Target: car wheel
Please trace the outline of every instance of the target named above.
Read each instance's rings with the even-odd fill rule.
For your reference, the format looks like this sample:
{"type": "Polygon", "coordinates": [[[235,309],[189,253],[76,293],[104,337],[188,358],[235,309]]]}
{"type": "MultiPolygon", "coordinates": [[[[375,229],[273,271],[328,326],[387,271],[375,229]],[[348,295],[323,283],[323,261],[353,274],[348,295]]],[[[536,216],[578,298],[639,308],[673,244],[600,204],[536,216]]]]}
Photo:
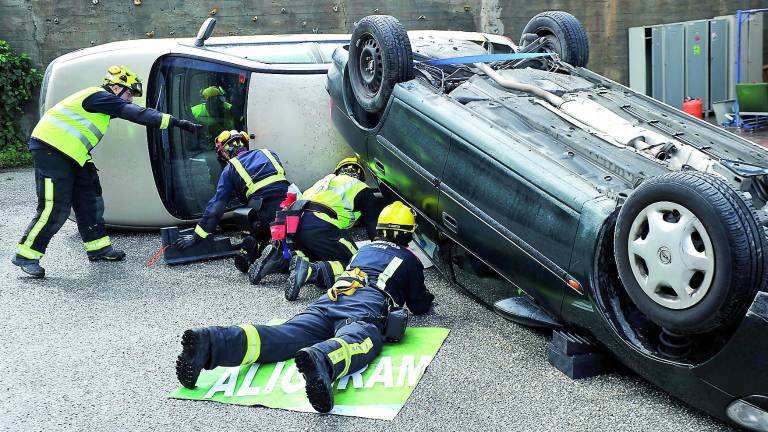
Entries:
{"type": "Polygon", "coordinates": [[[683,334],[702,334],[731,324],[742,317],[758,290],[765,290],[768,265],[765,234],[752,203],[719,177],[695,171],[668,173],[645,181],[629,196],[619,213],[615,233],[614,249],[619,275],[627,293],[639,310],[655,323],[671,331],[683,334]]]}
{"type": "Polygon", "coordinates": [[[362,108],[367,112],[376,113],[382,110],[387,103],[394,87],[397,83],[409,80],[413,77],[413,57],[410,43],[406,30],[395,17],[383,15],[374,15],[365,17],[359,21],[352,34],[349,50],[348,70],[354,96],[362,108]]]}
{"type": "Polygon", "coordinates": [[[524,28],[521,38],[521,45],[525,45],[539,38],[545,38],[544,50],[557,53],[562,61],[577,67],[586,67],[589,57],[589,48],[587,34],[581,23],[571,14],[560,11],[547,11],[538,14],[531,19],[524,28]],[[535,35],[534,39],[529,35],[535,35]]]}

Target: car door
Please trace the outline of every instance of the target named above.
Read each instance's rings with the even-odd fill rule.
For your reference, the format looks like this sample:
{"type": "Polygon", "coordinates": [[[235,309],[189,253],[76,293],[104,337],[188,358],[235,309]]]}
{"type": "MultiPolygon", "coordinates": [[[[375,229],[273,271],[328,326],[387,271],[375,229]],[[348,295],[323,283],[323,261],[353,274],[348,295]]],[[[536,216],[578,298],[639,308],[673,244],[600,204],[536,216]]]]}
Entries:
{"type": "Polygon", "coordinates": [[[394,97],[382,125],[377,134],[369,136],[367,147],[369,168],[384,184],[415,207],[420,214],[432,223],[436,222],[437,214],[438,194],[437,185],[442,174],[450,143],[450,132],[433,121],[402,100],[394,97]]]}
{"type": "MultiPolygon", "coordinates": [[[[473,137],[479,144],[472,143],[456,135],[451,135],[451,146],[440,188],[439,198],[440,226],[448,236],[453,238],[464,247],[454,251],[453,264],[482,278],[484,263],[503,276],[512,284],[477,283],[467,288],[488,304],[519,294],[519,288],[551,310],[559,311],[568,276],[566,272],[579,219],[579,213],[548,192],[547,186],[568,187],[555,180],[562,173],[547,171],[553,169],[539,163],[542,159],[531,158],[531,152],[512,147],[487,135],[480,133],[473,137]],[[550,176],[553,181],[539,181],[550,176]]],[[[561,177],[567,183],[567,176],[561,177]]]]}

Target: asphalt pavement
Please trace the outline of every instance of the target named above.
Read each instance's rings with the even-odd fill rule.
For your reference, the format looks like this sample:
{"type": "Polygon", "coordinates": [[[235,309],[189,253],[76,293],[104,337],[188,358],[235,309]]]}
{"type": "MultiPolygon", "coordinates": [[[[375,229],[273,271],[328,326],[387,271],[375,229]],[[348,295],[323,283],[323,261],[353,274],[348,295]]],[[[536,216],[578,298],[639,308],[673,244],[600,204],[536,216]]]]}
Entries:
{"type": "Polygon", "coordinates": [[[249,284],[246,276],[236,271],[230,261],[217,261],[170,268],[160,262],[150,269],[145,263],[160,244],[159,233],[110,233],[115,244],[129,254],[122,263],[92,263],[87,260],[74,223],[68,221],[52,242],[42,262],[49,276],[43,280],[29,279],[10,263],[14,248],[35,210],[34,177],[31,169],[0,171],[0,349],[0,430],[110,431],[115,430],[226,430],[239,431],[308,430],[468,431],[505,430],[528,431],[729,431],[728,426],[679,402],[630,372],[614,373],[574,382],[548,364],[545,353],[548,335],[506,321],[453,288],[433,268],[426,271],[427,287],[435,294],[437,303],[432,314],[414,318],[411,325],[449,327],[450,335],[399,415],[392,422],[377,420],[169,399],[166,394],[179,387],[173,370],[182,332],[189,327],[235,324],[245,322],[264,323],[273,318],[289,318],[322,293],[317,288],[304,289],[298,301],[287,303],[282,294],[284,279],[273,275],[258,287],[249,284]]]}

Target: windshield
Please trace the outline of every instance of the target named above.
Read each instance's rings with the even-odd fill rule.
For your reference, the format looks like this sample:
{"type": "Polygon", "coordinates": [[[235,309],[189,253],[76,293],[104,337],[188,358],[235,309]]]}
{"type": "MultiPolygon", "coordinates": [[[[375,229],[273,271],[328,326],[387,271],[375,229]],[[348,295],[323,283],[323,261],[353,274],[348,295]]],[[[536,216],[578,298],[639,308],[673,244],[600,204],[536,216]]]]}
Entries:
{"type": "Polygon", "coordinates": [[[280,43],[248,44],[214,45],[206,45],[207,49],[242,58],[270,64],[317,64],[330,63],[332,54],[336,47],[349,42],[347,41],[322,41],[324,42],[280,43]]]}

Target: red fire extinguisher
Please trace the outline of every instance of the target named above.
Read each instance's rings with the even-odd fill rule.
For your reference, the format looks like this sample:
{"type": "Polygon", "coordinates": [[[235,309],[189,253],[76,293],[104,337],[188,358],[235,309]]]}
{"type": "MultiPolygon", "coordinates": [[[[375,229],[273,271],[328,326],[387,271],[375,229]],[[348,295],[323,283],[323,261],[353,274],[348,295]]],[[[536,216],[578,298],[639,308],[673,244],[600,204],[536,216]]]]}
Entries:
{"type": "Polygon", "coordinates": [[[692,99],[688,96],[683,103],[683,111],[699,119],[703,119],[702,101],[701,98],[692,99]]]}

